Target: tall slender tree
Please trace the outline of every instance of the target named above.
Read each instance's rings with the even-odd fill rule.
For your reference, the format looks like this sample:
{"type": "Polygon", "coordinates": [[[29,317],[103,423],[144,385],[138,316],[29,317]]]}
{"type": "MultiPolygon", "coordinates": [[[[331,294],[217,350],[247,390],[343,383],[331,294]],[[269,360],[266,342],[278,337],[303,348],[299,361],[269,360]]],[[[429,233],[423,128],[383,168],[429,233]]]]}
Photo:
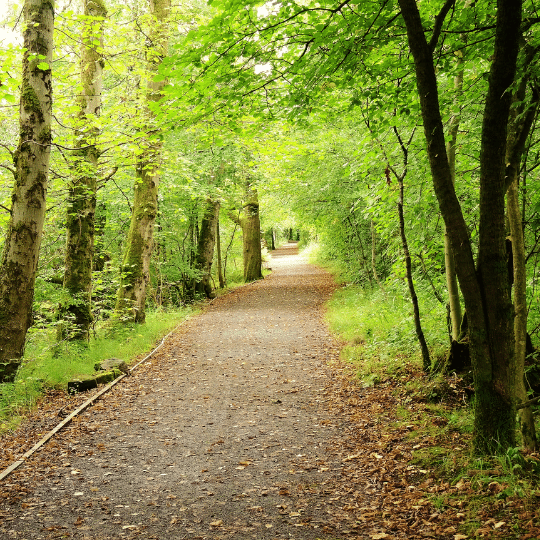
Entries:
{"type": "Polygon", "coordinates": [[[520,36],[521,0],[497,0],[495,41],[483,116],[480,159],[480,215],[477,266],[474,261],[470,237],[454,187],[445,141],[433,52],[446,17],[455,0],[447,0],[436,18],[432,35],[428,43],[416,0],[398,0],[402,16],[405,22],[409,44],[414,60],[418,93],[420,100],[428,156],[436,195],[451,243],[468,317],[470,347],[475,387],[475,411],[474,446],[477,453],[492,453],[515,445],[515,371],[513,309],[508,284],[505,219],[505,196],[508,186],[505,165],[505,158],[511,99],[509,90],[515,78],[520,36]]]}
{"type": "Polygon", "coordinates": [[[74,163],[72,169],[72,178],[69,186],[66,223],[66,249],[64,279],[63,285],[69,295],[59,310],[63,323],[58,326],[60,339],[88,339],[90,327],[93,320],[91,301],[94,243],[98,157],[97,139],[100,130],[95,126],[95,118],[100,115],[103,80],[103,24],[108,12],[102,0],[83,0],[83,27],[81,54],[81,94],[79,98],[79,116],[76,131],[74,163]]]}
{"type": "Polygon", "coordinates": [[[11,212],[0,267],[0,383],[12,381],[20,364],[24,349],[26,334],[32,323],[32,307],[36,274],[46,206],[51,137],[52,81],[51,74],[54,19],[54,0],[25,0],[23,9],[24,23],[24,54],[22,64],[22,77],[19,116],[19,143],[14,155],[15,184],[12,194],[11,212]]]}
{"type": "MultiPolygon", "coordinates": [[[[506,150],[506,169],[510,184],[507,194],[507,212],[512,244],[513,286],[513,294],[515,314],[514,318],[516,378],[515,384],[517,399],[522,403],[528,400],[524,377],[524,370],[526,354],[527,324],[527,313],[526,284],[527,280],[525,246],[522,219],[518,192],[520,167],[527,138],[529,134],[539,105],[540,97],[538,89],[534,86],[530,100],[526,94],[526,89],[530,79],[530,73],[525,73],[514,95],[514,107],[512,108],[506,150]]],[[[530,451],[536,450],[538,446],[533,413],[529,405],[518,409],[519,426],[522,435],[523,445],[530,451]]],[[[532,47],[527,49],[523,57],[524,65],[531,66],[538,51],[532,47]]]]}
{"type": "Polygon", "coordinates": [[[135,193],[130,226],[125,252],[121,268],[121,281],[117,296],[116,311],[124,321],[145,322],[146,296],[153,245],[153,233],[158,210],[158,190],[160,175],[162,148],[161,132],[150,105],[161,98],[165,80],[155,81],[159,66],[168,49],[170,8],[170,0],[150,0],[151,30],[148,36],[146,49],[147,67],[147,91],[143,105],[143,122],[142,131],[146,134],[140,143],[143,150],[137,160],[134,193],[135,193]]]}

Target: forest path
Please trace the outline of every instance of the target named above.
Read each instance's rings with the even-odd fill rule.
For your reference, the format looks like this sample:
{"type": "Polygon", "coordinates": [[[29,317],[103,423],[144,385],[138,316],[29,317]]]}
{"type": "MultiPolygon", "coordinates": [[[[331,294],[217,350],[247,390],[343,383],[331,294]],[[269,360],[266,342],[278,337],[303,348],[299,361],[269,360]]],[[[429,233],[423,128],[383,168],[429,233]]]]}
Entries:
{"type": "Polygon", "coordinates": [[[336,482],[343,458],[329,449],[329,442],[340,438],[342,420],[326,408],[324,396],[330,373],[325,363],[338,357],[339,348],[322,322],[322,306],[336,287],[328,273],[304,262],[293,243],[272,253],[273,275],[214,300],[202,313],[185,323],[154,356],[85,413],[9,478],[12,495],[0,505],[0,537],[23,539],[75,538],[96,540],[121,538],[170,539],[334,539],[326,485],[336,482]]]}

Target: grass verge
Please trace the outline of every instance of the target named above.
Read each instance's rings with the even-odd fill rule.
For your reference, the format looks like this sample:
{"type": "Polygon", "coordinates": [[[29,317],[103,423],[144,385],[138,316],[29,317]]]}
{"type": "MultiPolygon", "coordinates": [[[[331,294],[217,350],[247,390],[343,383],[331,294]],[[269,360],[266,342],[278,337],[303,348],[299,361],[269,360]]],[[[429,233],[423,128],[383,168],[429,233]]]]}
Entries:
{"type": "Polygon", "coordinates": [[[0,434],[16,427],[47,389],[54,388],[64,389],[68,381],[79,375],[91,374],[94,370],[94,363],[113,357],[121,358],[128,363],[143,351],[150,351],[156,342],[196,310],[193,305],[177,310],[160,310],[147,313],[145,325],[129,324],[97,329],[96,334],[86,346],[70,342],[57,343],[55,329],[34,329],[29,332],[25,356],[14,383],[0,385],[0,434]]]}
{"type": "MultiPolygon", "coordinates": [[[[386,440],[393,440],[387,455],[395,454],[392,461],[383,451],[377,452],[380,467],[386,467],[385,477],[389,479],[396,475],[396,454],[407,460],[409,475],[402,485],[394,484],[396,497],[406,500],[408,490],[414,489],[423,492],[423,498],[430,509],[416,527],[414,535],[451,538],[463,540],[477,538],[540,539],[540,456],[513,448],[498,456],[479,458],[472,454],[470,445],[473,426],[473,405],[470,401],[471,391],[468,376],[428,376],[423,373],[414,331],[410,303],[405,292],[393,282],[384,289],[366,290],[354,285],[342,286],[327,305],[327,319],[333,332],[346,342],[341,356],[353,375],[353,384],[363,387],[362,408],[371,401],[375,402],[374,411],[384,411],[378,423],[381,427],[380,446],[386,440]]],[[[444,355],[447,342],[444,326],[445,317],[443,307],[431,305],[419,290],[424,313],[423,320],[424,329],[433,359],[444,355]]]]}

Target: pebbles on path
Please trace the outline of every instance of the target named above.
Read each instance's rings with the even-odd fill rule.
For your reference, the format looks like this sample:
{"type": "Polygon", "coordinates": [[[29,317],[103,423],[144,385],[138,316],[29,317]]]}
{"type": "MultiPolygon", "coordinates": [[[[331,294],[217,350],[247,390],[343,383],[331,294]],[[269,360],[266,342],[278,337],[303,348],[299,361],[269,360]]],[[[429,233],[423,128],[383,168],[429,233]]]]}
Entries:
{"type": "Polygon", "coordinates": [[[111,392],[7,479],[15,489],[0,506],[0,538],[31,539],[67,538],[90,539],[142,538],[149,539],[328,539],[337,537],[327,525],[328,504],[321,505],[326,483],[339,473],[341,464],[327,449],[329,441],[339,437],[340,427],[324,406],[322,395],[328,375],[325,364],[339,355],[339,348],[322,322],[322,305],[335,288],[329,274],[304,262],[292,244],[272,254],[273,275],[215,300],[203,313],[187,322],[156,355],[111,392]]]}

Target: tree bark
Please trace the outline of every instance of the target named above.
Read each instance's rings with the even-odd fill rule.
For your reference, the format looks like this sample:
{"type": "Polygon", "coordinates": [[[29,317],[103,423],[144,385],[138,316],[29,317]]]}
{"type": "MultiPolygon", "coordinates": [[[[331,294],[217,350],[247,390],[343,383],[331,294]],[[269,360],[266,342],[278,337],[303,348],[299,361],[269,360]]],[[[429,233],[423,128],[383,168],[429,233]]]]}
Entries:
{"type": "Polygon", "coordinates": [[[260,224],[258,194],[256,189],[249,182],[246,186],[246,201],[244,205],[244,213],[242,221],[243,243],[244,281],[247,282],[263,279],[262,268],[261,233],[260,224]]]}
{"type": "Polygon", "coordinates": [[[160,174],[162,144],[159,134],[160,130],[155,121],[155,116],[149,108],[150,103],[160,100],[165,81],[154,81],[161,59],[167,54],[170,10],[170,0],[150,0],[150,8],[153,18],[152,27],[146,52],[148,78],[146,100],[143,106],[144,125],[142,129],[146,134],[145,140],[140,143],[145,148],[136,165],[135,193],[131,221],[121,271],[121,281],[117,297],[116,312],[123,321],[141,323],[145,322],[146,294],[147,286],[150,280],[150,264],[153,247],[153,233],[158,210],[158,203],[157,199],[160,174]]]}
{"type": "Polygon", "coordinates": [[[222,262],[221,241],[220,227],[219,216],[219,212],[216,225],[216,233],[217,255],[217,264],[218,278],[220,289],[223,289],[225,286],[225,282],[222,262]]]}
{"type": "Polygon", "coordinates": [[[54,0],[25,0],[23,14],[25,23],[19,122],[19,140],[17,149],[14,154],[15,184],[12,194],[12,205],[0,267],[0,383],[13,381],[21,361],[27,332],[32,323],[32,307],[36,274],[46,206],[46,196],[48,180],[51,136],[52,81],[50,65],[52,58],[54,18],[54,0]]]}
{"type": "Polygon", "coordinates": [[[246,283],[260,279],[263,279],[262,267],[261,233],[260,224],[258,194],[257,191],[248,180],[245,187],[245,201],[241,212],[238,216],[233,212],[229,212],[230,219],[242,228],[243,241],[243,252],[244,280],[246,283]]]}
{"type": "MultiPolygon", "coordinates": [[[[525,146],[538,106],[539,95],[535,90],[532,105],[524,106],[528,77],[523,77],[515,96],[517,107],[512,109],[507,141],[506,158],[507,181],[511,182],[507,194],[507,214],[510,227],[512,243],[513,293],[515,316],[514,322],[515,344],[515,383],[517,400],[522,403],[528,400],[525,384],[524,371],[526,352],[527,325],[526,274],[526,260],[522,218],[520,208],[518,192],[519,173],[521,161],[525,146]]],[[[535,451],[538,446],[533,413],[530,406],[517,409],[518,419],[524,447],[531,451],[535,451]]],[[[535,51],[529,51],[525,59],[525,65],[531,65],[535,55],[535,51]]]]}
{"type": "Polygon", "coordinates": [[[220,203],[216,201],[208,200],[202,220],[198,242],[196,262],[196,269],[201,273],[201,277],[196,283],[195,290],[199,293],[205,294],[208,298],[212,298],[211,273],[211,269],[214,253],[214,249],[216,241],[216,231],[219,213],[220,203]]]}
{"type": "MultiPolygon", "coordinates": [[[[452,251],[450,238],[445,227],[444,234],[445,274],[447,286],[451,326],[451,339],[457,342],[462,318],[459,290],[454,258],[452,251]]],[[[449,139],[447,145],[448,158],[453,185],[455,183],[456,153],[457,136],[459,128],[460,118],[458,114],[454,114],[450,120],[449,133],[449,139]]],[[[458,107],[463,83],[463,52],[458,58],[458,66],[461,68],[455,78],[454,82],[454,86],[457,93],[454,103],[458,107]]]]}
{"type": "Polygon", "coordinates": [[[91,304],[97,181],[97,171],[99,152],[95,142],[100,132],[94,125],[94,118],[100,115],[103,74],[103,21],[108,14],[102,0],[84,0],[84,15],[89,18],[84,21],[81,56],[81,79],[82,93],[79,100],[80,111],[75,144],[77,148],[74,157],[73,178],[69,187],[66,224],[66,248],[64,281],[63,285],[69,295],[69,301],[61,305],[59,315],[64,322],[58,326],[58,339],[88,340],[93,317],[91,304]]]}
{"type": "Polygon", "coordinates": [[[507,126],[510,106],[509,88],[515,77],[522,3],[518,0],[498,0],[494,53],[491,66],[483,119],[480,161],[480,209],[478,271],[475,266],[466,224],[454,188],[445,143],[432,50],[427,42],[415,0],[398,0],[405,21],[409,44],[414,60],[428,155],[435,191],[452,246],[458,276],[468,316],[470,348],[475,388],[475,414],[473,443],[475,452],[480,454],[493,453],[515,446],[514,351],[513,309],[507,284],[505,233],[505,158],[507,126]]]}

